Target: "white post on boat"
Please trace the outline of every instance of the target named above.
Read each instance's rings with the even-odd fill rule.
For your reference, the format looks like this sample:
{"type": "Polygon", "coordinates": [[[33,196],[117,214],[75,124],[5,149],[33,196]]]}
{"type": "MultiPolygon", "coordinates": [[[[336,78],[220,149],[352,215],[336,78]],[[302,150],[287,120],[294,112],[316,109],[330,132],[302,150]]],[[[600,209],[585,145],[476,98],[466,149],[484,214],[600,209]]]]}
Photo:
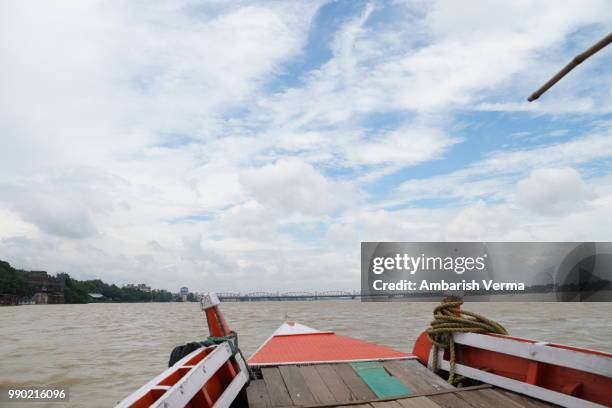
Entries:
{"type": "Polygon", "coordinates": [[[221,302],[215,292],[208,292],[202,296],[201,303],[201,307],[206,316],[210,335],[214,337],[221,337],[230,336],[232,333],[219,307],[221,302]]]}
{"type": "MultiPolygon", "coordinates": [[[[201,301],[201,308],[204,312],[206,316],[210,336],[219,338],[222,337],[228,337],[227,341],[232,343],[232,347],[237,350],[237,338],[227,323],[221,311],[219,306],[221,302],[215,292],[208,292],[203,295],[201,301]]],[[[236,356],[236,360],[243,372],[248,373],[246,363],[239,352],[236,356]]]]}

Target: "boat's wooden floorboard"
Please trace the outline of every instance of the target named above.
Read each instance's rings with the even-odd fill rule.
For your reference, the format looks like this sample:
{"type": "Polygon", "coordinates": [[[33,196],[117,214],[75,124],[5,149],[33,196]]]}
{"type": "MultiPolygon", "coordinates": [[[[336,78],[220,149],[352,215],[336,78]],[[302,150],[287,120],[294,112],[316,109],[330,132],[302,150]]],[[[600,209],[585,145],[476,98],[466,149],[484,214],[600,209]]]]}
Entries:
{"type": "Polygon", "coordinates": [[[292,365],[261,368],[262,379],[252,381],[247,389],[247,394],[250,408],[258,408],[336,406],[346,406],[352,408],[482,408],[494,406],[498,408],[529,408],[546,407],[551,405],[517,394],[494,388],[486,388],[467,390],[456,389],[415,360],[395,360],[382,363],[385,369],[403,383],[416,395],[428,394],[432,395],[378,401],[375,395],[365,382],[357,375],[350,365],[342,364],[292,365]]]}

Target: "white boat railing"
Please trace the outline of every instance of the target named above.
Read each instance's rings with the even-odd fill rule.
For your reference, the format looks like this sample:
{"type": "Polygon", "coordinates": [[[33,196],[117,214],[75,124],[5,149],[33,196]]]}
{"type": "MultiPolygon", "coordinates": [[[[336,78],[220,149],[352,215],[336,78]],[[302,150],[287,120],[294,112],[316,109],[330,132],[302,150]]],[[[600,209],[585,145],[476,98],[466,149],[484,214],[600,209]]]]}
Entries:
{"type": "Polygon", "coordinates": [[[245,363],[239,353],[234,355],[228,341],[215,346],[201,348],[189,354],[118,404],[116,408],[142,407],[157,408],[184,408],[201,391],[207,405],[212,408],[228,408],[248,381],[248,373],[245,363]],[[204,389],[205,384],[216,375],[220,368],[227,364],[234,357],[239,369],[236,374],[220,396],[214,402],[204,389]],[[175,380],[177,375],[181,378],[170,386],[169,384],[175,380]],[[199,361],[193,365],[191,361],[199,361]]]}
{"type": "MultiPolygon", "coordinates": [[[[454,343],[527,359],[531,361],[549,364],[576,369],[612,378],[612,367],[611,358],[594,353],[587,353],[576,350],[554,347],[542,342],[525,342],[494,336],[472,333],[458,333],[454,335],[454,343]]],[[[476,380],[566,407],[600,408],[605,406],[532,384],[499,375],[463,364],[455,363],[455,373],[476,380]]],[[[444,349],[439,349],[438,354],[439,369],[450,371],[450,361],[444,358],[444,349]]],[[[433,365],[433,347],[429,359],[429,367],[433,365]]]]}

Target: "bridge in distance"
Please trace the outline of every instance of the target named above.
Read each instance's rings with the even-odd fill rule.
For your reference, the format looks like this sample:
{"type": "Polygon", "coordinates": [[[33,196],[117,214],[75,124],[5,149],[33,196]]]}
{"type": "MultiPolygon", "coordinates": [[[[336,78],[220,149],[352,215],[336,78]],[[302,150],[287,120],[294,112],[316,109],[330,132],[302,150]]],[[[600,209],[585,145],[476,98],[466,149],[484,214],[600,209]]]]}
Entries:
{"type": "Polygon", "coordinates": [[[301,292],[253,292],[245,293],[233,292],[217,293],[220,300],[224,302],[255,301],[287,301],[294,300],[298,301],[311,300],[320,300],[343,299],[349,300],[361,297],[360,292],[336,291],[306,292],[301,292]]]}

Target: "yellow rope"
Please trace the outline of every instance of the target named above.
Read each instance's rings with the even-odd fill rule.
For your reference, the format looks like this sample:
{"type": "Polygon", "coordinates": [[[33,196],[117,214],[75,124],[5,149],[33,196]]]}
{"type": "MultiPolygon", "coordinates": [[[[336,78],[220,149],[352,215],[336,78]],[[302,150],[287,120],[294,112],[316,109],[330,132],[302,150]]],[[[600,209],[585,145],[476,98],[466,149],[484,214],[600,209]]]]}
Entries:
{"type": "Polygon", "coordinates": [[[445,302],[435,308],[433,313],[434,319],[427,330],[428,336],[434,347],[433,364],[434,370],[438,371],[438,351],[440,348],[449,349],[450,357],[450,365],[448,381],[450,384],[455,385],[461,382],[462,378],[455,376],[455,352],[454,333],[464,333],[468,332],[477,333],[489,333],[507,334],[506,328],[494,321],[472,312],[461,310],[462,301],[454,301],[452,302],[445,302]]]}

